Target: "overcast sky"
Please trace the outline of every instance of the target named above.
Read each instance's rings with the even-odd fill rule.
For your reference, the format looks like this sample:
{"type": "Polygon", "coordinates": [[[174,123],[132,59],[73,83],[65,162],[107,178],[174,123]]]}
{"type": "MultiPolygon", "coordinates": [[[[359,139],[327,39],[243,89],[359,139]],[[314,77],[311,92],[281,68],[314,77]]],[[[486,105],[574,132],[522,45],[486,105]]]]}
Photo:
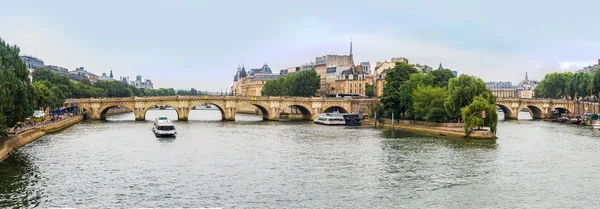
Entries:
{"type": "Polygon", "coordinates": [[[317,56],[328,54],[349,54],[349,40],[353,39],[355,62],[370,61],[373,66],[376,62],[402,56],[408,58],[411,63],[427,64],[436,68],[441,60],[445,68],[477,76],[487,81],[520,81],[527,70],[531,78],[540,79],[548,72],[579,68],[596,63],[600,56],[600,1],[510,0],[499,1],[471,0],[433,1],[428,0],[414,1],[395,0],[391,1],[321,1],[317,0],[287,1],[226,1],[183,0],[163,1],[107,0],[101,1],[31,0],[21,1],[3,0],[0,4],[0,37],[9,43],[19,45],[23,53],[40,57],[46,64],[63,66],[73,70],[79,65],[99,75],[112,69],[115,76],[128,76],[132,78],[138,74],[153,81],[156,87],[193,88],[204,90],[218,90],[230,87],[238,64],[244,63],[247,68],[259,68],[266,62],[274,71],[312,61],[317,56]]]}

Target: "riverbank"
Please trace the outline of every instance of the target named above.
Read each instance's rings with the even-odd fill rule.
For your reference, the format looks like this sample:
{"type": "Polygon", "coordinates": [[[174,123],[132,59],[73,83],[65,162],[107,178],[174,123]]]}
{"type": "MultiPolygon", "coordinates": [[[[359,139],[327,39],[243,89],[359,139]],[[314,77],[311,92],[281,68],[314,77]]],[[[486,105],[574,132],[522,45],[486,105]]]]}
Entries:
{"type": "Polygon", "coordinates": [[[9,135],[9,137],[5,139],[0,139],[0,162],[7,158],[10,154],[18,149],[23,146],[33,141],[46,134],[62,130],[83,120],[83,115],[78,115],[70,118],[59,121],[41,126],[37,127],[33,127],[26,130],[21,131],[13,135],[9,135]]]}
{"type": "MultiPolygon", "coordinates": [[[[424,133],[433,134],[443,136],[462,137],[466,137],[464,130],[464,123],[441,123],[421,121],[403,120],[394,120],[394,129],[404,130],[408,131],[424,133]]],[[[491,132],[487,130],[475,130],[471,132],[468,138],[477,139],[496,139],[497,137],[491,132]]],[[[391,119],[382,119],[384,123],[382,124],[378,122],[376,127],[382,127],[392,128],[392,123],[391,119]]],[[[362,120],[361,123],[363,125],[367,125],[374,126],[375,124],[373,120],[369,119],[370,120],[362,120]]]]}

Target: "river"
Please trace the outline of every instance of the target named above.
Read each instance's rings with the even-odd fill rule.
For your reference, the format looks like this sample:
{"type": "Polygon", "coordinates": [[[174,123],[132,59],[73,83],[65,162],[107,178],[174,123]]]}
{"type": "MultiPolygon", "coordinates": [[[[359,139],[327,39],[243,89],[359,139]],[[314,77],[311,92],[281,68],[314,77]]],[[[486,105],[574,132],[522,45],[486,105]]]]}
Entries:
{"type": "MultiPolygon", "coordinates": [[[[175,121],[179,134],[176,139],[157,139],[151,132],[152,122],[134,122],[132,113],[108,117],[110,121],[85,121],[59,133],[47,135],[25,146],[0,165],[0,208],[13,207],[66,207],[89,208],[162,207],[277,208],[597,208],[599,204],[600,131],[581,127],[533,120],[498,121],[498,140],[475,141],[458,138],[447,138],[365,127],[331,127],[316,125],[309,122],[261,122],[259,117],[251,115],[238,115],[235,122],[221,122],[219,111],[193,110],[187,122],[175,121]]],[[[174,110],[150,110],[147,119],[161,115],[176,118],[174,110]]]]}

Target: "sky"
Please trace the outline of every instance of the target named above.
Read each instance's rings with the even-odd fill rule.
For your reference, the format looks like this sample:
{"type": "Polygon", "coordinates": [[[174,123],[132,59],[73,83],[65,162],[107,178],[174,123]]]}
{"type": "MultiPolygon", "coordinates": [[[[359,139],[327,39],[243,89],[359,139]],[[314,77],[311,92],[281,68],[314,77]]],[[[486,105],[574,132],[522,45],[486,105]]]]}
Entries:
{"type": "Polygon", "coordinates": [[[313,61],[315,57],[330,54],[349,54],[349,40],[353,40],[354,62],[369,61],[373,67],[377,61],[388,61],[393,57],[407,57],[410,63],[428,64],[436,69],[441,61],[443,67],[479,77],[486,81],[510,81],[516,84],[528,73],[530,78],[541,80],[546,73],[578,69],[597,63],[600,58],[600,1],[510,0],[499,1],[471,0],[436,1],[431,0],[411,1],[400,0],[384,1],[322,1],[314,0],[292,1],[223,1],[188,0],[154,1],[129,0],[125,1],[107,0],[103,1],[33,0],[22,1],[0,0],[0,38],[21,48],[21,53],[36,56],[49,65],[58,65],[72,70],[80,66],[99,75],[113,71],[114,77],[129,76],[131,80],[138,74],[153,81],[155,87],[216,91],[230,88],[238,65],[243,64],[247,69],[259,68],[266,63],[275,71],[313,61]]]}

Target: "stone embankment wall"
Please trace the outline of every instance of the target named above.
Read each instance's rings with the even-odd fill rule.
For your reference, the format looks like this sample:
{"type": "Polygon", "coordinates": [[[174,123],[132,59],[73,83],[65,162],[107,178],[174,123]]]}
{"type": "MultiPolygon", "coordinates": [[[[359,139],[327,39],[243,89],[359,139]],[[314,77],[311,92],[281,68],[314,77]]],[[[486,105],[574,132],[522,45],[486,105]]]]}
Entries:
{"type": "MultiPolygon", "coordinates": [[[[394,120],[394,129],[404,130],[427,133],[446,136],[465,137],[466,135],[464,131],[464,123],[442,123],[421,121],[403,120],[394,120]]],[[[469,137],[469,138],[480,139],[496,139],[496,135],[491,132],[486,130],[473,131],[469,137]]],[[[380,126],[392,128],[392,123],[391,119],[382,119],[384,123],[383,124],[377,123],[378,128],[380,126]]],[[[370,119],[368,120],[364,120],[360,123],[367,125],[375,125],[374,120],[370,119]]]]}
{"type": "Polygon", "coordinates": [[[79,122],[84,118],[80,115],[54,123],[38,127],[31,128],[27,130],[22,131],[5,139],[0,139],[0,161],[3,160],[9,156],[11,152],[13,152],[23,146],[48,133],[56,132],[75,124],[79,122]]]}

